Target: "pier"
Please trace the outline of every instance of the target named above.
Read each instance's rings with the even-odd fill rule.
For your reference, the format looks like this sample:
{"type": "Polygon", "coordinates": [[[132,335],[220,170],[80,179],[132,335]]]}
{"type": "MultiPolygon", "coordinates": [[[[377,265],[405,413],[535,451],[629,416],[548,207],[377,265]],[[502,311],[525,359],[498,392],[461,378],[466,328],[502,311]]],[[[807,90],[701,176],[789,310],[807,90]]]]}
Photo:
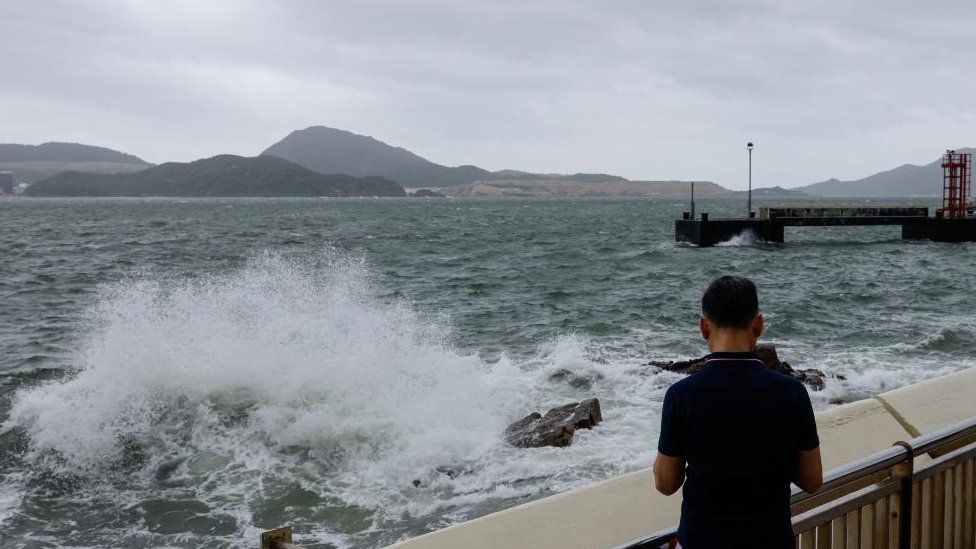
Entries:
{"type": "Polygon", "coordinates": [[[803,206],[762,207],[758,218],[736,218],[710,219],[708,213],[702,213],[700,218],[694,219],[687,215],[675,222],[675,241],[691,243],[702,247],[713,246],[749,232],[756,238],[765,242],[784,243],[786,227],[900,225],[903,239],[923,239],[945,242],[976,241],[976,217],[953,218],[941,217],[930,217],[928,207],[906,206],[803,206]]]}
{"type": "Polygon", "coordinates": [[[696,218],[694,198],[694,184],[692,184],[690,211],[683,212],[682,218],[675,221],[675,237],[677,242],[685,242],[704,247],[713,246],[747,233],[764,242],[784,243],[786,226],[854,226],[901,225],[902,239],[928,240],[942,242],[959,242],[976,241],[976,207],[969,199],[971,184],[971,154],[947,150],[943,158],[943,195],[942,206],[936,209],[934,217],[929,215],[929,208],[909,205],[875,206],[833,205],[790,205],[761,207],[758,219],[752,209],[751,193],[746,218],[711,219],[705,211],[696,218]]]}

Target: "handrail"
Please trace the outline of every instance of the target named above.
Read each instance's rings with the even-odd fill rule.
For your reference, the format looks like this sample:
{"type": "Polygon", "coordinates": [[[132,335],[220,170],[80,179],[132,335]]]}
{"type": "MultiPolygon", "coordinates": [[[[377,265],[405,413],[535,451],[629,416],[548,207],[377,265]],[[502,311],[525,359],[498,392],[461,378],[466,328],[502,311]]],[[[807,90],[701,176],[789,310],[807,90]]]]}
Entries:
{"type": "Polygon", "coordinates": [[[916,454],[929,453],[960,442],[965,443],[965,439],[972,437],[976,437],[976,415],[967,419],[939,429],[912,439],[910,443],[916,454]]]}
{"type": "Polygon", "coordinates": [[[909,453],[906,448],[899,446],[892,446],[863,458],[842,465],[828,471],[824,475],[823,482],[818,492],[811,494],[794,487],[791,496],[791,504],[796,504],[815,497],[820,493],[829,491],[843,486],[857,480],[882,472],[899,463],[904,462],[909,453]]]}
{"type": "Polygon", "coordinates": [[[676,536],[676,530],[673,526],[659,531],[649,535],[634,539],[623,544],[614,547],[613,549],[659,549],[676,536]]]}
{"type": "MultiPolygon", "coordinates": [[[[900,493],[900,547],[907,547],[911,534],[911,493],[913,481],[930,474],[934,464],[944,468],[949,466],[940,461],[955,459],[976,453],[976,449],[963,451],[957,449],[976,441],[976,415],[907,441],[899,441],[893,446],[830,470],[824,476],[824,481],[817,493],[809,494],[794,488],[791,494],[791,507],[799,507],[814,501],[813,508],[819,511],[804,510],[794,516],[794,522],[800,521],[801,526],[808,527],[813,517],[825,512],[819,509],[829,505],[834,513],[840,512],[835,508],[861,503],[871,495],[881,495],[889,493],[900,493]],[[938,464],[934,463],[918,472],[914,471],[914,457],[924,454],[936,454],[948,448],[947,454],[941,457],[938,464]]],[[[656,549],[676,535],[676,525],[632,540],[613,549],[656,549]]]]}

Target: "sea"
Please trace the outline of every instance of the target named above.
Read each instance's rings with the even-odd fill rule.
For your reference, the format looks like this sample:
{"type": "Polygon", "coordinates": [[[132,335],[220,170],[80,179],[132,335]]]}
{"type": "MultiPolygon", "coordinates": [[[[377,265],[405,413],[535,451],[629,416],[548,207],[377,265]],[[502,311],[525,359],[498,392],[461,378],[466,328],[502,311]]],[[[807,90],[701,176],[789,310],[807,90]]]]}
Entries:
{"type": "MultiPolygon", "coordinates": [[[[755,279],[768,328],[764,336],[794,368],[819,368],[831,376],[823,390],[810,393],[817,410],[967,367],[975,360],[976,252],[974,245],[901,240],[898,227],[787,228],[785,244],[764,244],[747,233],[711,249],[674,243],[674,222],[690,205],[683,199],[19,199],[0,200],[0,547],[257,547],[261,530],[293,525],[296,540],[310,548],[376,547],[651,465],[663,394],[681,375],[657,370],[646,363],[697,357],[707,353],[697,329],[700,295],[711,279],[730,273],[755,279]],[[507,424],[528,414],[589,397],[599,397],[605,421],[593,430],[578,431],[571,447],[524,449],[508,446],[501,435],[507,424]],[[591,386],[578,388],[548,378],[560,368],[596,378],[591,386]]],[[[744,199],[701,199],[696,208],[715,217],[744,214],[744,199]]],[[[934,204],[930,199],[859,199],[852,202],[934,204]]]]}

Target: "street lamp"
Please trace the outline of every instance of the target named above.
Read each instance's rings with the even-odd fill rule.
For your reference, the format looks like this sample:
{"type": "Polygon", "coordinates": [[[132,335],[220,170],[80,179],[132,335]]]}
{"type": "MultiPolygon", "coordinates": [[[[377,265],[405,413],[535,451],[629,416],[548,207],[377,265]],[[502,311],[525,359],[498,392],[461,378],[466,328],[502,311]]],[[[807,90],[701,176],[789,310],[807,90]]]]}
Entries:
{"type": "Polygon", "coordinates": [[[752,151],[755,145],[751,142],[748,142],[746,147],[747,147],[749,159],[749,168],[748,191],[748,208],[747,217],[752,219],[752,151]]]}

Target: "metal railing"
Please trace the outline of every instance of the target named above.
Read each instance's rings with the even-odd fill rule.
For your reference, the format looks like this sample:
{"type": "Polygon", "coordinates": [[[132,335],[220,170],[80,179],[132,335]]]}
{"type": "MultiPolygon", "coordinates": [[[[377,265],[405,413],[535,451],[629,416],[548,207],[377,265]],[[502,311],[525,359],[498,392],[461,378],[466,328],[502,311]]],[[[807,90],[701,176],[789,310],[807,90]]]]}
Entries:
{"type": "MultiPolygon", "coordinates": [[[[898,442],[892,447],[829,471],[820,490],[811,495],[795,490],[791,498],[791,512],[797,547],[801,549],[885,549],[976,548],[976,444],[976,416],[906,442],[898,442]],[[915,469],[922,456],[934,458],[915,469]]],[[[666,546],[677,532],[672,527],[620,545],[617,549],[658,549],[666,546]]]]}

